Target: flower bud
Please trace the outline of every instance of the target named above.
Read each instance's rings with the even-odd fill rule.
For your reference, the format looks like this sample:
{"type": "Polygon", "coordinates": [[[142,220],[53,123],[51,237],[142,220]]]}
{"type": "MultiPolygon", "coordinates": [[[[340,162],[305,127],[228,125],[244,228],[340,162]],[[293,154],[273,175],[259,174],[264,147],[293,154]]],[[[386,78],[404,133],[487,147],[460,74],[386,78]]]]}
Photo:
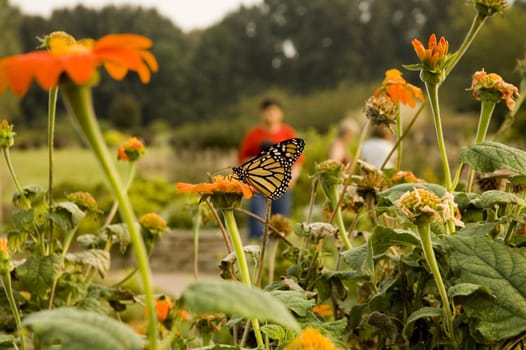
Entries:
{"type": "Polygon", "coordinates": [[[14,125],[10,125],[6,119],[5,119],[0,122],[0,147],[4,148],[8,148],[14,145],[14,137],[16,134],[13,130],[14,125]]]}

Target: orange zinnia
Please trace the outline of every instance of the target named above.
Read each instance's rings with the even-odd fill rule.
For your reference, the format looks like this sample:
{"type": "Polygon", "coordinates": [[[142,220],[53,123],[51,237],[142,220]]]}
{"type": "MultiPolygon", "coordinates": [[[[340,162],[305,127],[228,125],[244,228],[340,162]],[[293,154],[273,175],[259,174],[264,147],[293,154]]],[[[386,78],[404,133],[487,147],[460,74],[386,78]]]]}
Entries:
{"type": "Polygon", "coordinates": [[[9,86],[16,95],[25,95],[33,79],[46,91],[58,84],[60,76],[64,73],[76,84],[85,84],[92,78],[98,66],[103,65],[110,76],[117,80],[122,80],[129,70],[137,72],[143,84],[149,82],[151,76],[150,71],[156,72],[158,68],[157,62],[152,53],[147,50],[152,46],[151,40],[143,36],[132,34],[113,34],[104,36],[98,40],[86,39],[77,41],[71,36],[63,32],[55,32],[47,36],[45,41],[48,51],[41,50],[19,55],[8,56],[0,60],[0,92],[3,92],[9,86]]]}
{"type": "Polygon", "coordinates": [[[413,39],[411,43],[418,57],[422,63],[425,69],[436,72],[438,67],[440,69],[447,55],[448,51],[448,41],[442,36],[438,42],[435,34],[432,34],[429,39],[428,44],[428,49],[425,48],[421,41],[417,39],[413,39]]]}
{"type": "Polygon", "coordinates": [[[144,154],[146,150],[144,144],[136,137],[129,137],[123,145],[118,148],[118,160],[126,161],[127,160],[134,161],[138,160],[140,156],[144,154]]]}
{"type": "Polygon", "coordinates": [[[381,94],[388,96],[396,104],[401,103],[415,108],[415,97],[421,100],[424,100],[423,94],[421,89],[409,83],[402,77],[402,73],[396,69],[390,69],[385,72],[385,78],[380,88],[376,89],[375,96],[377,97],[381,94]]]}
{"type": "Polygon", "coordinates": [[[187,184],[189,183],[177,183],[176,186],[180,192],[194,193],[209,194],[216,194],[233,193],[242,194],[246,198],[252,198],[252,191],[251,187],[238,180],[228,177],[220,176],[216,176],[213,183],[187,184]]]}

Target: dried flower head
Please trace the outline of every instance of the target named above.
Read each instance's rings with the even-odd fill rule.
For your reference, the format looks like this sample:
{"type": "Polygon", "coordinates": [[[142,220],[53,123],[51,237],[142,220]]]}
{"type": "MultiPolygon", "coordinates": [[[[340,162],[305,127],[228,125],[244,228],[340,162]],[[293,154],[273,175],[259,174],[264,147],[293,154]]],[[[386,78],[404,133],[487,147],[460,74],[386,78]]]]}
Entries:
{"type": "Polygon", "coordinates": [[[416,103],[414,98],[422,100],[424,99],[423,93],[421,89],[409,83],[402,77],[402,73],[396,69],[390,69],[385,72],[385,78],[380,87],[375,92],[376,97],[384,95],[392,99],[393,102],[398,105],[399,103],[415,107],[416,103]]]}
{"type": "Polygon", "coordinates": [[[269,225],[273,228],[275,228],[278,232],[283,234],[283,235],[287,236],[291,234],[293,230],[292,224],[289,218],[281,214],[275,214],[270,217],[269,225]]]}
{"type": "Polygon", "coordinates": [[[76,204],[80,208],[83,210],[91,212],[95,212],[98,210],[98,206],[96,201],[92,195],[90,193],[86,192],[74,192],[67,195],[67,199],[72,202],[76,204]]]}
{"type": "Polygon", "coordinates": [[[519,96],[518,88],[511,84],[505,82],[501,76],[495,73],[487,73],[483,70],[474,73],[472,83],[470,89],[477,100],[481,101],[493,101],[495,104],[503,100],[505,101],[508,109],[512,111],[515,106],[515,98],[519,96]]]}
{"type": "Polygon", "coordinates": [[[137,160],[146,152],[145,147],[143,143],[136,137],[131,137],[126,140],[124,144],[118,148],[118,160],[124,160],[124,161],[128,160],[132,162],[137,160]]]}
{"type": "Polygon", "coordinates": [[[423,188],[415,188],[414,190],[404,193],[394,204],[412,221],[416,223],[422,223],[435,221],[442,222],[450,220],[454,222],[458,226],[463,226],[463,224],[455,215],[457,211],[457,207],[452,195],[450,193],[446,192],[442,198],[438,197],[435,193],[429,191],[423,188]]]}
{"type": "Polygon", "coordinates": [[[409,183],[422,183],[426,182],[422,179],[416,177],[413,172],[409,171],[399,171],[397,172],[391,176],[391,180],[394,184],[409,183]]]}
{"type": "Polygon", "coordinates": [[[472,0],[478,13],[483,17],[488,17],[502,12],[508,5],[507,0],[472,0]]]}
{"type": "Polygon", "coordinates": [[[329,338],[325,337],[318,329],[310,328],[305,328],[302,332],[298,337],[285,347],[285,350],[336,350],[338,349],[329,338]]]}
{"type": "Polygon", "coordinates": [[[165,220],[159,215],[155,213],[151,212],[143,215],[139,218],[139,223],[142,228],[155,235],[159,235],[163,233],[167,228],[167,224],[165,220]]]}
{"type": "Polygon", "coordinates": [[[366,117],[371,120],[373,125],[377,125],[391,127],[389,126],[396,123],[396,119],[397,107],[391,98],[381,95],[379,96],[373,96],[367,99],[364,110],[366,117]]]}
{"type": "Polygon", "coordinates": [[[8,121],[4,118],[0,123],[0,147],[4,148],[8,148],[14,145],[14,137],[16,134],[13,130],[14,125],[10,125],[8,121]]]}

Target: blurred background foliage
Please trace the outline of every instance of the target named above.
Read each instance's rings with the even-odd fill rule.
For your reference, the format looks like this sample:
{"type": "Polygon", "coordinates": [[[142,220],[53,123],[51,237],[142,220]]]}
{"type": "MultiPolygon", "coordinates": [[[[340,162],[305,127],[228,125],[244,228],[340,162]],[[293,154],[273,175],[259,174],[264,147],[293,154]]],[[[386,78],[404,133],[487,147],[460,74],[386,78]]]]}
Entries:
{"type": "MultiPolygon", "coordinates": [[[[78,38],[98,38],[109,33],[138,33],[153,39],[153,51],[159,62],[160,70],[148,85],[142,85],[135,74],[128,75],[123,82],[114,81],[102,73],[100,84],[93,91],[97,114],[112,144],[119,133],[140,136],[150,146],[152,161],[142,168],[141,179],[163,179],[147,188],[173,195],[171,181],[205,181],[207,172],[235,165],[235,150],[246,130],[258,121],[257,106],[262,97],[272,95],[284,101],[287,123],[292,125],[307,139],[305,171],[296,196],[296,203],[307,203],[310,190],[310,175],[315,162],[323,160],[335,132],[335,125],[347,115],[363,123],[363,103],[383,80],[385,69],[399,68],[410,83],[423,87],[416,73],[404,70],[401,65],[416,63],[417,59],[410,43],[414,37],[426,42],[430,34],[444,35],[449,42],[451,52],[458,48],[475,15],[475,8],[462,0],[396,0],[386,1],[364,0],[265,0],[259,5],[241,7],[210,27],[186,32],[155,9],[131,6],[108,6],[98,9],[83,6],[54,10],[49,18],[26,15],[7,0],[0,0],[0,31],[2,35],[1,56],[34,50],[39,44],[37,39],[53,31],[63,30],[78,38]]],[[[524,58],[526,41],[522,31],[526,18],[526,0],[516,0],[510,8],[488,20],[464,57],[440,90],[447,140],[452,163],[459,148],[471,141],[475,131],[479,106],[466,89],[470,86],[472,73],[481,69],[502,75],[505,80],[518,85],[521,78],[515,68],[517,60],[524,58]]],[[[17,132],[16,147],[34,150],[46,145],[47,93],[34,86],[22,100],[8,94],[0,94],[0,116],[14,123],[17,132]]],[[[424,116],[409,139],[403,165],[429,181],[436,181],[434,157],[435,141],[432,121],[424,116]]],[[[58,147],[70,148],[82,146],[60,102],[56,141],[58,147]]],[[[521,111],[507,140],[522,142],[526,119],[521,111]]],[[[141,211],[166,206],[175,197],[163,198],[163,206],[142,193],[141,211]]],[[[501,103],[495,113],[491,128],[495,131],[507,113],[501,103]]],[[[72,152],[71,156],[66,153],[64,162],[74,164],[68,157],[78,157],[79,153],[72,152]]],[[[21,174],[33,174],[35,169],[22,169],[21,174]]],[[[2,197],[6,198],[11,190],[4,187],[2,197]]],[[[35,151],[34,159],[46,156],[35,151]]]]}

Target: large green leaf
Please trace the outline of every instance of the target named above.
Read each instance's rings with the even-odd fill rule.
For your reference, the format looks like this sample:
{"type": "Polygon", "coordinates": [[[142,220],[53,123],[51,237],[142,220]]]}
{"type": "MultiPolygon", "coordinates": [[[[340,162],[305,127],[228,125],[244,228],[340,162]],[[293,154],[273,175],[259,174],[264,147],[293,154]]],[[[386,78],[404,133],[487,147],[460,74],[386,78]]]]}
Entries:
{"type": "Polygon", "coordinates": [[[371,238],[370,237],[372,247],[375,255],[381,254],[394,245],[419,245],[420,243],[419,239],[416,234],[410,231],[401,229],[395,229],[379,225],[374,228],[371,238]]]}
{"type": "Polygon", "coordinates": [[[56,277],[60,276],[63,270],[63,260],[59,256],[51,255],[52,256],[36,257],[29,257],[23,264],[16,268],[16,273],[18,278],[22,283],[24,289],[41,297],[45,297],[47,293],[50,289],[56,277]]]}
{"type": "Polygon", "coordinates": [[[182,295],[182,300],[186,308],[190,311],[198,313],[224,313],[243,317],[249,319],[267,320],[290,328],[298,332],[300,328],[297,322],[284,304],[265,291],[254,287],[249,287],[241,283],[237,282],[218,280],[213,280],[209,281],[197,281],[189,285],[184,291],[182,295]]]}
{"type": "Polygon", "coordinates": [[[70,308],[59,308],[57,309],[43,311],[31,314],[24,319],[23,325],[29,328],[38,336],[42,345],[46,348],[53,345],[53,349],[98,350],[131,350],[135,349],[139,350],[143,348],[143,343],[142,338],[129,327],[122,323],[103,315],[91,312],[70,308]],[[56,347],[57,342],[60,346],[56,347]]]}
{"type": "Polygon", "coordinates": [[[402,184],[396,185],[386,190],[378,193],[378,197],[386,199],[390,202],[393,203],[400,198],[403,194],[407,192],[412,191],[416,188],[422,188],[427,190],[441,197],[446,193],[446,189],[441,186],[436,184],[418,183],[406,183],[402,184]]]}
{"type": "Polygon", "coordinates": [[[467,297],[459,297],[459,301],[463,304],[467,316],[473,321],[469,323],[472,333],[477,337],[483,337],[485,341],[492,342],[512,337],[526,330],[526,268],[526,255],[524,250],[507,246],[486,236],[449,236],[449,242],[451,249],[451,266],[454,273],[458,276],[456,283],[470,283],[480,286],[485,291],[471,294],[467,297]],[[487,294],[491,293],[494,297],[487,294]]]}
{"type": "Polygon", "coordinates": [[[110,265],[110,256],[109,252],[101,249],[91,249],[86,251],[81,251],[67,254],[66,259],[76,264],[84,265],[88,265],[94,267],[102,278],[109,271],[110,265]]]}
{"type": "Polygon", "coordinates": [[[315,301],[311,299],[307,299],[304,292],[296,291],[286,291],[276,290],[269,292],[272,296],[281,302],[297,315],[301,317],[305,317],[309,311],[311,311],[315,303],[315,301]]]}
{"type": "Polygon", "coordinates": [[[80,222],[86,215],[75,203],[71,202],[59,202],[61,203],[54,204],[51,212],[46,215],[46,217],[53,221],[58,227],[65,232],[68,232],[77,227],[80,222]]]}
{"type": "Polygon", "coordinates": [[[500,143],[488,141],[471,145],[462,149],[460,153],[460,157],[461,161],[478,171],[485,172],[492,172],[501,169],[506,169],[511,170],[523,175],[526,174],[526,152],[500,143]]]}

